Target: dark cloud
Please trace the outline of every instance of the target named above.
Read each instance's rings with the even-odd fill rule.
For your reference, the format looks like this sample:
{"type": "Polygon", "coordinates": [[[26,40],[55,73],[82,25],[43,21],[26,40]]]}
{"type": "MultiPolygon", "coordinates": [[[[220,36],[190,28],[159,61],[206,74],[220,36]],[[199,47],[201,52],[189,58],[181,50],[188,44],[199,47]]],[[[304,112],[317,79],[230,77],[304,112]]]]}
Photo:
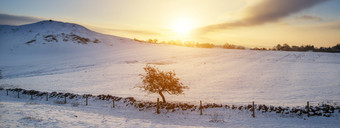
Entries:
{"type": "Polygon", "coordinates": [[[296,20],[311,20],[322,21],[323,19],[317,16],[309,15],[304,15],[296,18],[298,19],[296,20]]]}
{"type": "Polygon", "coordinates": [[[25,16],[21,16],[6,14],[1,14],[0,12],[0,24],[3,25],[18,25],[30,23],[40,21],[45,19],[35,17],[25,16]]]}
{"type": "Polygon", "coordinates": [[[248,16],[238,21],[233,22],[229,22],[211,25],[196,29],[195,34],[196,36],[211,32],[218,30],[228,29],[236,27],[251,26],[259,25],[272,22],[275,22],[279,20],[292,14],[308,8],[312,7],[328,0],[264,0],[258,4],[253,6],[247,7],[242,11],[248,16]]]}

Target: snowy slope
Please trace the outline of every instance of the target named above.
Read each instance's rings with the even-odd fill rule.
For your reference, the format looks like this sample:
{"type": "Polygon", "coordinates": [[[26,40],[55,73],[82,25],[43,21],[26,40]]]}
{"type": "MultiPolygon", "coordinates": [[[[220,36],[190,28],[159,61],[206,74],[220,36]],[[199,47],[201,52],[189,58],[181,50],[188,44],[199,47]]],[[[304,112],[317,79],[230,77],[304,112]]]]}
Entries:
{"type": "Polygon", "coordinates": [[[148,95],[133,87],[137,84],[142,84],[139,75],[144,73],[143,68],[147,63],[154,64],[163,70],[175,70],[178,76],[184,84],[191,88],[185,91],[185,95],[175,96],[166,95],[169,101],[181,101],[197,103],[201,100],[205,102],[247,104],[253,101],[260,104],[282,105],[287,106],[305,105],[306,101],[316,104],[322,102],[338,102],[340,98],[340,54],[334,53],[292,52],[264,51],[237,50],[192,48],[175,46],[148,44],[137,43],[130,39],[100,34],[87,29],[79,25],[69,23],[44,21],[21,26],[0,26],[0,67],[3,77],[0,81],[0,87],[18,87],[52,92],[53,91],[70,92],[82,94],[86,93],[97,94],[108,94],[125,97],[131,96],[141,100],[154,100],[159,96],[155,94],[148,95]],[[91,41],[85,43],[77,43],[78,40],[72,40],[72,33],[82,38],[87,38],[91,41]],[[26,44],[33,39],[37,41],[26,44]],[[56,41],[51,37],[55,37],[59,41],[56,41]],[[98,39],[98,43],[93,42],[98,39]]]}

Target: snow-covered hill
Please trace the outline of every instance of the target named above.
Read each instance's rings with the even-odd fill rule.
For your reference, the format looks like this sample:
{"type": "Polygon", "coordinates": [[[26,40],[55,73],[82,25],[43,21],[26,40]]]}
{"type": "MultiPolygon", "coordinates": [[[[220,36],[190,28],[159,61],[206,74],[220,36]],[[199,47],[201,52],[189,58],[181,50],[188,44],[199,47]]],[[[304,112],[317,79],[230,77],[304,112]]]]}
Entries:
{"type": "Polygon", "coordinates": [[[13,54],[18,53],[34,53],[38,51],[48,52],[55,51],[59,53],[62,51],[63,52],[75,51],[79,52],[80,49],[84,49],[85,48],[78,44],[88,45],[85,47],[89,47],[100,46],[94,44],[102,44],[111,45],[118,40],[123,40],[124,38],[115,37],[102,34],[92,31],[82,26],[76,24],[70,23],[66,23],[55,21],[42,21],[36,23],[19,26],[14,26],[0,25],[0,31],[1,35],[0,37],[1,53],[9,53],[13,54]],[[37,47],[43,47],[41,48],[35,48],[37,47]]]}
{"type": "Polygon", "coordinates": [[[230,50],[214,48],[210,49],[139,43],[129,39],[97,33],[79,25],[75,24],[52,21],[43,21],[37,23],[20,26],[0,26],[0,67],[3,79],[0,80],[0,87],[18,87],[46,91],[55,91],[70,92],[82,94],[86,93],[97,94],[109,94],[124,97],[131,96],[141,100],[155,100],[158,95],[154,94],[148,95],[133,87],[137,84],[142,84],[139,75],[144,73],[143,68],[146,64],[155,64],[162,70],[175,70],[178,76],[184,84],[191,88],[185,91],[185,95],[175,96],[166,95],[169,101],[181,101],[197,103],[201,100],[205,102],[247,104],[253,101],[260,104],[282,105],[286,106],[305,105],[306,101],[316,104],[322,102],[337,102],[340,97],[340,53],[290,52],[270,51],[230,50]]]}

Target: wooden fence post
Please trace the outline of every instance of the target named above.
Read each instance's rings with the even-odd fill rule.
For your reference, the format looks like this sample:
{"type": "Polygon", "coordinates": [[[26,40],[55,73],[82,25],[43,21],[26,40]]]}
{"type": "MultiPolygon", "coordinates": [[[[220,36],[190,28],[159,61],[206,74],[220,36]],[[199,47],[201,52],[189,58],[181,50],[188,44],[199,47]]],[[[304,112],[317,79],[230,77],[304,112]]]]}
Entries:
{"type": "Polygon", "coordinates": [[[254,119],[255,117],[255,109],[254,100],[252,103],[252,111],[253,109],[252,115],[254,119]]]}
{"type": "Polygon", "coordinates": [[[88,96],[86,96],[86,105],[88,105],[88,96]]]}
{"type": "Polygon", "coordinates": [[[19,91],[17,91],[17,97],[20,98],[19,93],[19,91]]]}
{"type": "Polygon", "coordinates": [[[203,108],[202,105],[202,101],[200,101],[200,108],[199,106],[200,111],[200,115],[204,114],[202,112],[203,108]]]}
{"type": "Polygon", "coordinates": [[[46,101],[48,101],[48,92],[46,92],[46,101]]]}
{"type": "Polygon", "coordinates": [[[309,101],[307,101],[307,116],[309,117],[310,116],[309,109],[310,105],[309,107],[309,101]]]}
{"type": "Polygon", "coordinates": [[[159,98],[157,98],[157,108],[156,113],[159,114],[160,114],[159,107],[159,98]]]}
{"type": "Polygon", "coordinates": [[[115,102],[113,98],[112,100],[113,104],[113,108],[115,108],[115,102]]]}
{"type": "Polygon", "coordinates": [[[65,100],[64,98],[64,104],[66,104],[66,96],[64,96],[65,100]]]}

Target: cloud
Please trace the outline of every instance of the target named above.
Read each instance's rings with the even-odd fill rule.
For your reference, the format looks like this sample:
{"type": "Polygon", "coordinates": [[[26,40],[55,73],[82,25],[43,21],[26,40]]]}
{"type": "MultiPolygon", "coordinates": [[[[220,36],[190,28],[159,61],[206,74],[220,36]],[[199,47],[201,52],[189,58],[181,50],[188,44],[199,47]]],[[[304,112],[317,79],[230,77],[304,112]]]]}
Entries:
{"type": "Polygon", "coordinates": [[[6,14],[1,14],[0,12],[0,24],[5,25],[18,25],[30,23],[40,21],[45,19],[42,18],[33,17],[27,16],[21,16],[6,14]]]}
{"type": "Polygon", "coordinates": [[[311,20],[322,21],[323,19],[317,16],[309,15],[304,15],[296,18],[298,19],[296,20],[311,20]]]}
{"type": "Polygon", "coordinates": [[[340,21],[336,21],[334,22],[326,23],[315,27],[317,27],[322,29],[326,29],[330,30],[328,29],[336,30],[340,30],[340,21]]]}
{"type": "Polygon", "coordinates": [[[295,13],[296,13],[302,10],[312,7],[328,0],[262,0],[261,2],[255,5],[247,7],[241,12],[247,16],[235,22],[228,22],[217,24],[209,25],[195,30],[195,36],[200,35],[219,30],[229,29],[237,27],[252,26],[266,24],[264,23],[276,22],[283,18],[295,13]]]}
{"type": "Polygon", "coordinates": [[[109,31],[113,31],[120,32],[129,33],[143,35],[162,35],[160,33],[153,31],[142,30],[138,30],[124,29],[106,29],[109,31]]]}

